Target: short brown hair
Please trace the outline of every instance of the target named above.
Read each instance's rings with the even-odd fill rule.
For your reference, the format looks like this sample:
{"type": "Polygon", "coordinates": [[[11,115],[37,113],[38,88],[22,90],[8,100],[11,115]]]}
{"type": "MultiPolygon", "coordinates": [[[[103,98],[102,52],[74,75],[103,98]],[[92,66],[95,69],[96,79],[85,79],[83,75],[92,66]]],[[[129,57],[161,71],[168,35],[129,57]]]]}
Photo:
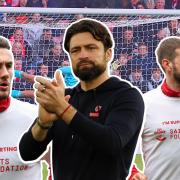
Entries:
{"type": "Polygon", "coordinates": [[[162,61],[163,59],[167,59],[172,62],[173,62],[173,61],[177,55],[176,53],[176,49],[180,48],[180,38],[175,36],[171,36],[167,38],[166,38],[161,41],[156,49],[155,54],[156,52],[156,56],[160,66],[163,68],[162,65],[162,61]]]}
{"type": "Polygon", "coordinates": [[[111,37],[110,33],[106,27],[101,23],[95,20],[91,19],[85,19],[87,18],[83,19],[74,23],[67,29],[64,40],[64,48],[68,53],[69,51],[70,41],[73,35],[74,36],[76,34],[85,32],[89,32],[95,39],[102,42],[104,46],[105,51],[106,50],[113,47],[113,41],[111,37]]]}
{"type": "Polygon", "coordinates": [[[10,50],[11,50],[11,45],[8,39],[2,36],[0,36],[0,48],[4,48],[10,50]]]}

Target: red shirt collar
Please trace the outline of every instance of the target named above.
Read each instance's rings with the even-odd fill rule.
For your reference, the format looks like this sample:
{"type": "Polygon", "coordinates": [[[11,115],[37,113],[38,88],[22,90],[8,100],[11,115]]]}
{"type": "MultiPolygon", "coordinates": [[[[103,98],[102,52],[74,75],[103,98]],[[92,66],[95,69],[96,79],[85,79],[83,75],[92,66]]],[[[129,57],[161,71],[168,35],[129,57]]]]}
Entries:
{"type": "Polygon", "coordinates": [[[4,111],[9,107],[10,103],[10,97],[7,98],[2,100],[0,100],[0,112],[3,112],[4,111]]]}
{"type": "Polygon", "coordinates": [[[172,97],[180,97],[180,92],[175,91],[169,88],[166,82],[166,80],[165,80],[162,85],[161,88],[162,92],[167,96],[172,97]]]}

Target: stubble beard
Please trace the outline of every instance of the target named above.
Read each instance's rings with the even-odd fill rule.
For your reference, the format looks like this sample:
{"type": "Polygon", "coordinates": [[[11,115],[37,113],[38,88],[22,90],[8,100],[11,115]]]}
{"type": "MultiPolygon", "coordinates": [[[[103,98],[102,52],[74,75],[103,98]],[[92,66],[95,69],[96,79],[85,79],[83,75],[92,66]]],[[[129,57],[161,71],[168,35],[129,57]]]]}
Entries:
{"type": "Polygon", "coordinates": [[[10,91],[6,92],[6,93],[2,91],[0,91],[0,100],[3,100],[8,98],[10,94],[10,91]]]}
{"type": "Polygon", "coordinates": [[[180,72],[179,74],[178,70],[174,65],[173,67],[173,77],[176,82],[180,85],[180,72]]]}

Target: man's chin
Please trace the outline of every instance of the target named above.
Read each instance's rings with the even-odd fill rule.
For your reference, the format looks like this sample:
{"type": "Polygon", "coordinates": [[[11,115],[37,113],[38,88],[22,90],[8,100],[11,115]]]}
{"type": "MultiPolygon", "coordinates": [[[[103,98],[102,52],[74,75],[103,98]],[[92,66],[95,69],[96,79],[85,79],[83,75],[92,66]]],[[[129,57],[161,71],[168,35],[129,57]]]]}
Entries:
{"type": "Polygon", "coordinates": [[[85,81],[90,81],[96,78],[98,75],[94,74],[93,71],[80,71],[82,72],[78,74],[77,77],[79,77],[80,80],[85,81]]]}
{"type": "Polygon", "coordinates": [[[91,71],[93,68],[94,67],[90,64],[85,64],[80,66],[79,67],[79,71],[91,71]]]}
{"type": "Polygon", "coordinates": [[[89,63],[86,67],[85,65],[80,67],[75,71],[74,72],[74,73],[80,80],[85,81],[89,81],[93,80],[103,73],[105,70],[105,68],[101,67],[103,68],[96,66],[91,66],[91,63],[89,66],[89,63]]]}

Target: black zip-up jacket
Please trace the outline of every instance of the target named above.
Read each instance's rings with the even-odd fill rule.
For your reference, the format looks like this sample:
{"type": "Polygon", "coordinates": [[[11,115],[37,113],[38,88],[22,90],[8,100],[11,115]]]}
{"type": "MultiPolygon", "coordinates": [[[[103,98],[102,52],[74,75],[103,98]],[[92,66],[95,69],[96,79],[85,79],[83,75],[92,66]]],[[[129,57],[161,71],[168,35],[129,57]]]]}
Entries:
{"type": "Polygon", "coordinates": [[[95,89],[84,92],[79,85],[75,88],[66,90],[66,94],[70,94],[71,96],[70,102],[78,111],[73,118],[69,126],[62,120],[55,121],[53,127],[48,132],[47,138],[42,142],[38,142],[33,139],[31,131],[31,127],[23,136],[20,141],[19,148],[22,159],[26,161],[37,159],[45,150],[50,141],[52,140],[52,156],[54,180],[123,180],[127,177],[140,131],[143,120],[144,104],[142,97],[138,90],[126,82],[114,77],[111,77],[95,89]]]}

